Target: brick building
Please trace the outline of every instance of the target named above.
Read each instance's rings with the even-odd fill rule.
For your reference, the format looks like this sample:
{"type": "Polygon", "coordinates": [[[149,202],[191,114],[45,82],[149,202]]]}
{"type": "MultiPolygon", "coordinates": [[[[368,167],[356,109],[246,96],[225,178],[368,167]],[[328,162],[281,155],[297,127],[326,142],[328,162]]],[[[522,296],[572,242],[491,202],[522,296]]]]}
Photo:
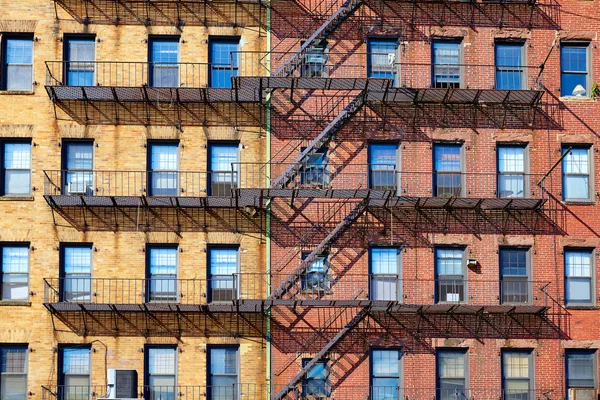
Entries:
{"type": "Polygon", "coordinates": [[[450,0],[32,0],[24,2],[0,0],[0,201],[0,398],[73,400],[105,398],[195,399],[592,399],[597,398],[599,333],[597,326],[596,248],[600,245],[600,222],[596,216],[595,149],[600,123],[597,101],[598,2],[585,0],[454,1],[450,0]],[[121,371],[137,371],[137,380],[121,371]]]}

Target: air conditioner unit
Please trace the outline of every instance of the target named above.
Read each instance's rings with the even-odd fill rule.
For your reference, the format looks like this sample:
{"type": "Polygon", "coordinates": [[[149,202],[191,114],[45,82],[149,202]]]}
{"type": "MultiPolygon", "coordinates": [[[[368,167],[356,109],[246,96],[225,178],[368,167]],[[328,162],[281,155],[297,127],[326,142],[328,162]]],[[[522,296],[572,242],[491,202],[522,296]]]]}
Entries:
{"type": "Polygon", "coordinates": [[[67,185],[67,193],[70,195],[81,195],[92,196],[93,194],[93,190],[92,185],[88,184],[85,182],[69,182],[67,185]]]}
{"type": "Polygon", "coordinates": [[[118,399],[122,400],[129,399],[137,399],[138,397],[137,391],[138,381],[137,370],[108,369],[108,382],[107,380],[108,389],[106,399],[118,399]]]}
{"type": "Polygon", "coordinates": [[[568,392],[568,396],[569,400],[598,400],[598,390],[593,388],[570,388],[568,392]]]}

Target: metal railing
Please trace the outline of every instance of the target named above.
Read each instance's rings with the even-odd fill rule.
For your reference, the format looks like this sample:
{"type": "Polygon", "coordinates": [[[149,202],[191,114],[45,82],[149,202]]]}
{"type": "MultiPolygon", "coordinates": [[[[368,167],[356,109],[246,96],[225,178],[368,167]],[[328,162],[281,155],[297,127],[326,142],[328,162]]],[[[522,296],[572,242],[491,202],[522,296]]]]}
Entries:
{"type": "MultiPolygon", "coordinates": [[[[307,52],[292,70],[286,68],[287,76],[313,78],[368,78],[389,80],[393,87],[420,88],[444,88],[518,90],[541,90],[541,71],[539,66],[508,66],[468,63],[443,64],[439,63],[417,63],[402,59],[397,52],[390,53],[340,52],[321,52],[307,52]]],[[[276,72],[294,52],[249,52],[243,51],[234,56],[240,63],[240,76],[251,76],[246,71],[256,72],[250,66],[259,66],[259,75],[277,76],[276,72]]]]}
{"type": "MultiPolygon", "coordinates": [[[[282,295],[281,299],[334,301],[339,300],[367,300],[393,302],[409,305],[466,304],[483,306],[490,305],[527,305],[548,306],[546,291],[550,283],[517,278],[499,280],[463,279],[455,277],[432,279],[405,279],[395,274],[358,274],[334,275],[324,271],[297,274],[295,280],[282,295]]],[[[44,303],[132,304],[161,303],[199,305],[240,300],[266,300],[269,274],[261,273],[239,273],[215,276],[210,279],[178,279],[174,277],[161,277],[146,279],[124,278],[94,278],[81,276],[72,278],[45,278],[44,303]]],[[[288,278],[288,274],[271,274],[270,279],[272,291],[288,278]]]]}
{"type": "Polygon", "coordinates": [[[46,86],[79,86],[88,87],[95,86],[118,87],[139,87],[143,86],[173,88],[231,88],[231,77],[239,75],[244,76],[257,76],[264,75],[264,69],[259,65],[246,64],[241,67],[235,58],[238,54],[233,54],[229,64],[199,63],[180,62],[176,63],[141,62],[97,61],[46,61],[46,86]]]}
{"type": "MultiPolygon", "coordinates": [[[[222,196],[230,197],[233,190],[239,186],[239,173],[233,169],[226,171],[212,171],[206,172],[184,171],[95,171],[51,170],[45,171],[44,194],[49,195],[106,196],[154,196],[187,197],[222,196]]],[[[245,187],[253,183],[242,182],[245,187]]]]}
{"type": "MultiPolygon", "coordinates": [[[[343,189],[352,190],[361,189],[393,191],[397,196],[426,197],[506,198],[544,198],[545,190],[537,185],[543,175],[539,174],[511,173],[498,173],[430,172],[399,171],[395,164],[314,164],[305,162],[300,164],[298,173],[285,188],[304,189],[343,189]]],[[[241,188],[247,188],[244,183],[252,183],[258,187],[266,182],[270,185],[294,163],[278,162],[280,163],[238,163],[235,168],[240,174],[241,188]],[[270,176],[271,180],[266,179],[270,176]]]]}
{"type": "MultiPolygon", "coordinates": [[[[394,386],[345,385],[341,384],[336,386],[319,382],[315,382],[311,384],[300,384],[292,388],[283,398],[289,400],[325,398],[343,400],[430,400],[550,400],[557,397],[556,391],[552,389],[539,390],[524,389],[476,388],[406,388],[394,386]]],[[[269,400],[286,385],[255,384],[251,383],[226,386],[139,386],[138,391],[138,397],[148,400],[172,400],[177,398],[187,400],[269,400]]],[[[42,387],[42,400],[98,400],[104,398],[109,391],[108,387],[103,385],[87,386],[65,386],[47,385],[42,387]]]]}

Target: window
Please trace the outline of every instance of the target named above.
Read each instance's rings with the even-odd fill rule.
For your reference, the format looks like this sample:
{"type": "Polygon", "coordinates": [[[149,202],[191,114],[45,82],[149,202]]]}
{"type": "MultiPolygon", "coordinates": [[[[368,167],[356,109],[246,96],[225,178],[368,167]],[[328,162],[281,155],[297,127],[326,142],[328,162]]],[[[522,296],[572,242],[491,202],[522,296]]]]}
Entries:
{"type": "Polygon", "coordinates": [[[95,36],[85,36],[81,35],[75,36],[66,35],[64,40],[65,46],[65,58],[66,84],[69,86],[95,86],[95,36]]]}
{"type": "Polygon", "coordinates": [[[306,52],[303,56],[301,75],[304,77],[328,77],[328,45],[326,41],[322,41],[311,48],[310,52],[306,52]]]}
{"type": "Polygon", "coordinates": [[[29,263],[29,244],[7,244],[5,245],[0,245],[1,270],[0,283],[2,290],[1,300],[8,301],[23,301],[29,299],[29,283],[28,279],[29,263]]]}
{"type": "Polygon", "coordinates": [[[149,188],[148,192],[150,196],[177,196],[179,192],[179,144],[176,142],[150,142],[148,152],[149,177],[148,182],[149,188]]]}
{"type": "Polygon", "coordinates": [[[591,166],[590,147],[563,146],[562,151],[563,155],[571,147],[568,155],[562,160],[563,186],[563,200],[574,201],[592,201],[592,185],[590,177],[591,166]]]}
{"type": "MultiPolygon", "coordinates": [[[[316,362],[307,372],[302,381],[302,394],[303,398],[310,397],[330,397],[330,386],[329,377],[330,373],[328,360],[323,359],[316,362]]],[[[302,358],[302,367],[304,368],[313,359],[307,358],[302,358]]]]}
{"type": "Polygon", "coordinates": [[[519,90],[526,89],[527,77],[523,63],[524,57],[524,42],[497,42],[495,46],[496,84],[496,89],[501,90],[519,90]]]}
{"type": "Polygon", "coordinates": [[[0,344],[0,399],[5,400],[24,400],[28,399],[27,382],[27,345],[4,345],[0,344]]]}
{"type": "Polygon", "coordinates": [[[58,398],[70,400],[89,400],[91,393],[90,386],[91,380],[90,375],[91,355],[90,346],[70,346],[62,347],[59,347],[59,393],[58,398]]]}
{"type": "Polygon", "coordinates": [[[233,400],[238,399],[237,391],[239,376],[238,368],[239,362],[239,348],[236,346],[218,347],[208,346],[208,362],[209,366],[208,371],[208,394],[207,399],[216,400],[233,400]]]}
{"type": "Polygon", "coordinates": [[[589,43],[573,42],[561,42],[560,49],[561,77],[561,96],[581,96],[590,94],[589,75],[589,43]],[[578,85],[581,85],[586,93],[578,93],[576,89],[578,85]]]}
{"type": "Polygon", "coordinates": [[[0,178],[2,181],[1,189],[3,195],[10,196],[27,196],[31,194],[31,140],[0,140],[1,157],[0,162],[2,170],[2,175],[0,178]]]}
{"type": "Polygon", "coordinates": [[[208,302],[229,301],[238,298],[239,270],[239,248],[236,246],[208,246],[209,269],[208,284],[210,289],[208,295],[208,302]]]}
{"type": "Polygon", "coordinates": [[[81,195],[93,195],[93,141],[64,141],[62,146],[63,156],[63,167],[65,179],[64,185],[66,194],[81,195]]]}
{"type": "Polygon", "coordinates": [[[436,398],[442,400],[469,399],[470,397],[468,392],[467,383],[466,349],[439,349],[436,354],[437,362],[437,394],[436,398]]]}
{"type": "Polygon", "coordinates": [[[174,346],[167,346],[163,347],[155,346],[146,346],[144,351],[145,361],[145,369],[144,384],[146,388],[145,398],[148,400],[175,400],[177,391],[177,348],[174,346]]]}
{"type": "MultiPolygon", "coordinates": [[[[328,161],[326,148],[322,148],[305,159],[306,160],[301,170],[301,185],[318,188],[322,188],[329,185],[330,179],[330,175],[327,167],[328,161]]],[[[302,148],[302,152],[306,149],[302,148]]]]}
{"type": "Polygon", "coordinates": [[[90,302],[92,297],[91,288],[92,258],[92,244],[65,244],[61,246],[61,253],[62,257],[61,264],[61,301],[74,302],[90,302]]]}
{"type": "Polygon", "coordinates": [[[568,350],[565,352],[566,362],[567,394],[567,399],[596,399],[595,394],[597,371],[597,355],[596,350],[568,350]]]}
{"type": "Polygon", "coordinates": [[[530,350],[502,350],[502,379],[503,399],[510,400],[529,400],[534,398],[532,380],[533,376],[532,353],[530,350]]]}
{"type": "Polygon", "coordinates": [[[2,90],[13,91],[33,91],[33,36],[11,35],[4,35],[2,39],[2,47],[1,51],[2,57],[2,90]]]}
{"type": "Polygon", "coordinates": [[[526,145],[517,145],[503,144],[497,146],[498,186],[498,197],[503,198],[521,198],[529,196],[529,181],[526,175],[528,161],[526,151],[526,145]]]}
{"type": "Polygon", "coordinates": [[[397,77],[397,68],[398,62],[396,58],[398,53],[398,38],[369,38],[367,43],[368,53],[368,61],[367,65],[368,69],[368,78],[392,79],[394,82],[394,86],[398,86],[397,77]]]}
{"type": "Polygon", "coordinates": [[[239,68],[239,47],[240,37],[222,37],[220,38],[209,38],[209,51],[210,77],[209,86],[213,88],[232,88],[232,78],[238,76],[239,68]]]}
{"type": "Polygon", "coordinates": [[[452,40],[436,39],[432,41],[433,75],[433,80],[432,84],[434,88],[460,88],[462,79],[460,60],[460,52],[461,40],[452,40]]]}
{"type": "Polygon", "coordinates": [[[464,196],[463,173],[464,169],[461,144],[454,144],[436,143],[433,148],[434,160],[434,177],[433,175],[434,188],[433,195],[439,197],[464,196]]]}
{"type": "Polygon", "coordinates": [[[370,250],[370,275],[371,279],[370,292],[370,298],[374,300],[400,301],[401,297],[402,284],[401,273],[401,249],[396,247],[372,247],[370,250]]]}
{"type": "Polygon", "coordinates": [[[209,189],[209,195],[216,196],[230,196],[232,190],[237,188],[239,165],[239,143],[209,143],[209,180],[210,184],[209,189]]]}
{"type": "Polygon", "coordinates": [[[566,305],[595,305],[595,291],[593,277],[593,272],[595,268],[593,261],[594,250],[590,249],[565,249],[564,253],[565,261],[565,301],[566,305]]]}
{"type": "Polygon", "coordinates": [[[397,184],[396,179],[396,175],[399,168],[399,148],[398,143],[369,143],[369,183],[371,189],[392,190],[396,190],[397,184]]]}
{"type": "Polygon", "coordinates": [[[401,350],[378,349],[371,351],[371,388],[372,394],[370,399],[375,400],[397,400],[399,397],[401,366],[401,350]]]}
{"type": "Polygon", "coordinates": [[[529,303],[531,295],[530,263],[530,250],[527,248],[501,248],[499,251],[499,256],[501,280],[501,300],[502,304],[510,304],[529,303]]]}
{"type": "Polygon", "coordinates": [[[177,278],[178,250],[176,245],[149,245],[146,251],[148,276],[146,302],[176,302],[178,299],[177,284],[177,278]]]}
{"type": "Polygon", "coordinates": [[[179,42],[180,38],[177,36],[156,36],[150,38],[148,42],[149,46],[149,85],[153,87],[179,87],[179,42]]]}
{"type": "Polygon", "coordinates": [[[437,247],[435,251],[436,293],[436,298],[437,302],[465,302],[466,282],[464,271],[464,248],[441,248],[437,247]]]}
{"type": "MultiPolygon", "coordinates": [[[[329,264],[327,252],[315,258],[307,267],[302,277],[301,286],[302,284],[302,290],[311,291],[325,291],[330,289],[329,264]]],[[[311,252],[309,251],[302,251],[302,260],[306,259],[311,252]]]]}

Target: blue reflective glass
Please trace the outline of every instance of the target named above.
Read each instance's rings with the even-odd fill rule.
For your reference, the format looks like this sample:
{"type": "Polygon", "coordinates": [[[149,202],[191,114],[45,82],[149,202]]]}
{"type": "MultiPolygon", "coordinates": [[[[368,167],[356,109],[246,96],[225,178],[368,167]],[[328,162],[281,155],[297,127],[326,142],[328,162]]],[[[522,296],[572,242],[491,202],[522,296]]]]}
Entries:
{"type": "Polygon", "coordinates": [[[588,53],[588,46],[579,44],[562,44],[560,56],[561,64],[561,96],[569,96],[573,95],[573,91],[577,85],[581,85],[584,89],[588,89],[587,85],[588,71],[588,61],[587,57],[588,53]]]}
{"type": "Polygon", "coordinates": [[[397,39],[373,39],[368,41],[368,50],[369,54],[368,63],[368,76],[372,78],[389,79],[394,79],[396,82],[396,67],[398,60],[396,60],[396,56],[398,43],[397,39]]]}
{"type": "Polygon", "coordinates": [[[150,60],[151,64],[149,73],[151,85],[155,87],[175,87],[179,86],[179,68],[178,64],[179,58],[179,38],[160,38],[150,40],[150,60]]]}
{"type": "Polygon", "coordinates": [[[455,172],[461,172],[461,145],[447,144],[435,144],[434,147],[434,168],[436,172],[444,171],[455,172]]]}
{"type": "Polygon", "coordinates": [[[236,52],[239,50],[239,39],[222,39],[210,40],[209,45],[210,81],[210,86],[214,88],[231,88],[231,78],[238,75],[238,56],[236,52]]]}
{"type": "Polygon", "coordinates": [[[67,85],[74,86],[94,86],[95,58],[95,39],[91,37],[89,38],[67,38],[66,46],[67,66],[67,85]]]}
{"type": "Polygon", "coordinates": [[[496,88],[500,90],[518,90],[523,89],[523,77],[524,73],[523,64],[523,43],[497,43],[495,49],[496,73],[496,88]]]}

